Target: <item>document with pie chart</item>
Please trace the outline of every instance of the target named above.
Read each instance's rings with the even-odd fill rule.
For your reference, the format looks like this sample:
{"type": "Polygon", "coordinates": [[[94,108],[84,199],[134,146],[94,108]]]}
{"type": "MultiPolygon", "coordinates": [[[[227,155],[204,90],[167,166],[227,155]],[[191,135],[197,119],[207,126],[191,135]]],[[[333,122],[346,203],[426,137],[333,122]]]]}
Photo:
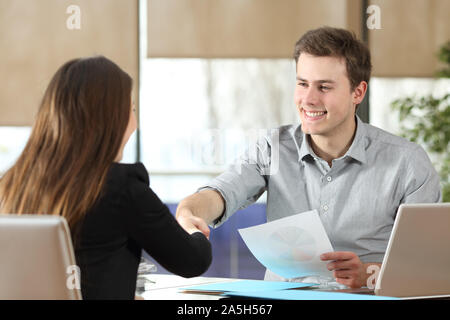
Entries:
{"type": "Polygon", "coordinates": [[[312,210],[280,219],[260,225],[238,230],[245,243],[254,256],[268,269],[277,274],[287,279],[308,276],[317,276],[332,277],[332,273],[326,269],[327,262],[321,261],[319,256],[323,253],[334,251],[326,232],[316,210],[312,210]]]}

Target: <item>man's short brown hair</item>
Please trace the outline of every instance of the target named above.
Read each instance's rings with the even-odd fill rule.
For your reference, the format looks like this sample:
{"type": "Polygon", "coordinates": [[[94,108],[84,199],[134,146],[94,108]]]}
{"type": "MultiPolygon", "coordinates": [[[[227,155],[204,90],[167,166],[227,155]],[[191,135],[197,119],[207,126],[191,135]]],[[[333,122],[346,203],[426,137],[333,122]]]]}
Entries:
{"type": "Polygon", "coordinates": [[[351,86],[351,90],[355,89],[361,81],[369,82],[372,67],[371,62],[370,52],[366,45],[357,39],[353,32],[343,29],[328,27],[323,27],[306,32],[295,44],[294,58],[297,65],[301,53],[306,53],[315,56],[331,56],[345,59],[347,74],[351,86]]]}

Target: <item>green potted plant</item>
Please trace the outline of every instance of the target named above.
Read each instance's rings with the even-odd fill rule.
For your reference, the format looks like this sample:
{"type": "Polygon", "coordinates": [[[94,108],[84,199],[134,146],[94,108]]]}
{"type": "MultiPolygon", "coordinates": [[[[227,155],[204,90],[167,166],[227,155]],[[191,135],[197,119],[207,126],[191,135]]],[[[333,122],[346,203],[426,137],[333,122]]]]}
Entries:
{"type": "MultiPolygon", "coordinates": [[[[423,97],[407,97],[395,100],[391,105],[393,109],[399,111],[400,129],[401,135],[410,140],[421,144],[430,154],[432,159],[434,159],[434,165],[441,177],[441,184],[443,196],[443,202],[450,202],[450,101],[450,92],[441,97],[433,97],[431,94],[423,97]]],[[[450,78],[450,40],[440,50],[438,56],[440,61],[444,63],[446,67],[438,72],[437,76],[443,78],[450,78]]]]}

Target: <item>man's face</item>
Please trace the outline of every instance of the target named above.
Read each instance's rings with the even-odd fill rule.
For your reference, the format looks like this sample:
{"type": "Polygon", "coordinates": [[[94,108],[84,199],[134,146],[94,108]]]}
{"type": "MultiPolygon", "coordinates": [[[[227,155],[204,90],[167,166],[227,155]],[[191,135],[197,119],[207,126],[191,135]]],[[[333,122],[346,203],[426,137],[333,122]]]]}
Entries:
{"type": "Polygon", "coordinates": [[[327,136],[329,137],[353,127],[350,125],[350,121],[354,121],[355,103],[361,103],[354,91],[351,91],[350,82],[347,76],[345,60],[340,58],[327,56],[323,57],[319,57],[302,53],[298,59],[297,68],[297,82],[294,97],[300,116],[303,132],[307,134],[327,136]]]}

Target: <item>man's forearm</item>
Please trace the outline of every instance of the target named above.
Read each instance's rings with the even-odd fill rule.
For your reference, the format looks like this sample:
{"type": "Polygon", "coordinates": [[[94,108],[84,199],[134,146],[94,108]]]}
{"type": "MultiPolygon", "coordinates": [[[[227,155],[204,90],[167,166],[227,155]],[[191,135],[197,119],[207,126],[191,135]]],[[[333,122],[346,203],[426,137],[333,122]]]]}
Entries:
{"type": "Polygon", "coordinates": [[[193,194],[187,197],[180,202],[177,208],[176,215],[177,217],[184,212],[188,211],[195,216],[205,220],[206,223],[211,224],[217,219],[222,216],[225,207],[225,203],[222,197],[218,191],[207,189],[193,194]]]}

